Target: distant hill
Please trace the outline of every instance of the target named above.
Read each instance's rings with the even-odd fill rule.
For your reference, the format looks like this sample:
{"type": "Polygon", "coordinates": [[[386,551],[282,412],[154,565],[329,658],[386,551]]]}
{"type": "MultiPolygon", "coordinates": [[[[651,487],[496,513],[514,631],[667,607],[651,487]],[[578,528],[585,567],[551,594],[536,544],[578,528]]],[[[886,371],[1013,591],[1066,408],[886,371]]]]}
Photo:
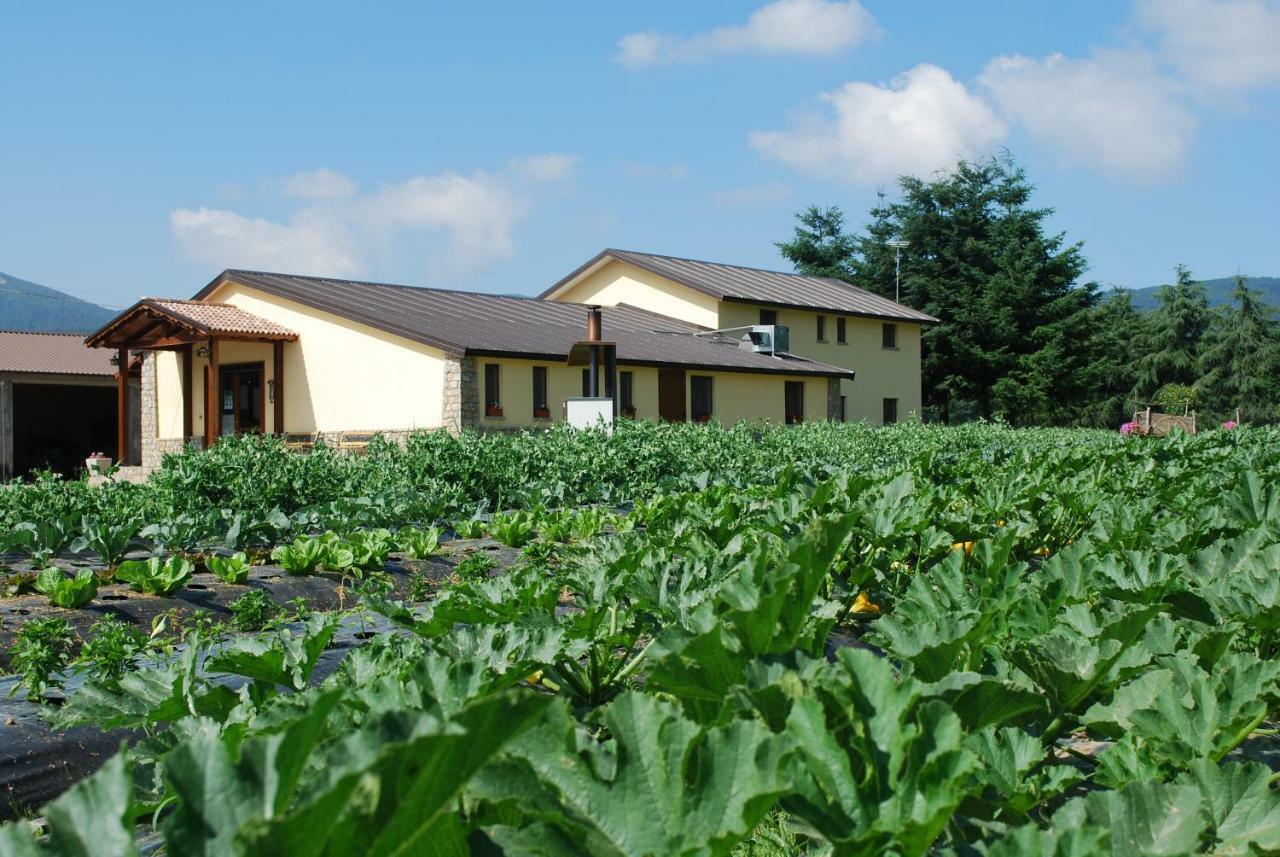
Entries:
{"type": "MultiPolygon", "coordinates": [[[[1234,287],[1234,277],[1227,277],[1203,281],[1207,291],[1210,306],[1217,306],[1230,303],[1230,295],[1234,287]]],[[[1280,277],[1246,277],[1247,282],[1250,287],[1261,292],[1264,301],[1280,309],[1280,277]]],[[[1156,293],[1158,286],[1132,290],[1134,306],[1140,310],[1147,311],[1154,309],[1158,304],[1156,293]]]]}
{"type": "Polygon", "coordinates": [[[15,330],[88,333],[96,330],[116,315],[114,311],[56,290],[0,272],[0,330],[15,330]]]}

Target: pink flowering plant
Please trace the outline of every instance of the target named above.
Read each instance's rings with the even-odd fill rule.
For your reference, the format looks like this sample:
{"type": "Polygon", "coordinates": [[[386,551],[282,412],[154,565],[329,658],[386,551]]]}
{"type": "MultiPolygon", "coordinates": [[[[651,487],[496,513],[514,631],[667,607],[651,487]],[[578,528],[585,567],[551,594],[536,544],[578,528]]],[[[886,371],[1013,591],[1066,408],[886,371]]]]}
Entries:
{"type": "Polygon", "coordinates": [[[1229,419],[1222,423],[1221,429],[1228,430],[1236,429],[1238,426],[1237,422],[1229,419]]]}
{"type": "Polygon", "coordinates": [[[1128,436],[1134,433],[1137,429],[1137,424],[1132,421],[1123,423],[1119,428],[1119,431],[1122,436],[1128,436]]]}

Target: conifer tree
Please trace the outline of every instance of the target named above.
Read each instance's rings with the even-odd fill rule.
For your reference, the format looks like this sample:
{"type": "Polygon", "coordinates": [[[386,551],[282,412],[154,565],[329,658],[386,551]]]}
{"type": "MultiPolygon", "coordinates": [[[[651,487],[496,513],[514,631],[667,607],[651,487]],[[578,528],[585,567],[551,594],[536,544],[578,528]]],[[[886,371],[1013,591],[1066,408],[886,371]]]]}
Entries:
{"type": "Polygon", "coordinates": [[[1214,313],[1199,356],[1200,377],[1197,382],[1207,409],[1221,417],[1233,417],[1238,408],[1242,419],[1253,421],[1275,419],[1280,387],[1280,327],[1276,317],[1276,309],[1262,302],[1258,292],[1249,288],[1244,276],[1237,276],[1231,297],[1232,305],[1220,308],[1214,313]]]}

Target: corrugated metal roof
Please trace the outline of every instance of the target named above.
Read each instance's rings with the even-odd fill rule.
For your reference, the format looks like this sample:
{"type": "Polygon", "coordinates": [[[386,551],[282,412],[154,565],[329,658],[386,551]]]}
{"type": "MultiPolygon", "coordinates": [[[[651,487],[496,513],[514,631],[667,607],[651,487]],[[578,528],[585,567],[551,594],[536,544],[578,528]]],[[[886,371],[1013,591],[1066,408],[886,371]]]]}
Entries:
{"type": "MultiPolygon", "coordinates": [[[[525,356],[565,360],[572,345],[585,338],[587,310],[584,305],[496,295],[274,273],[227,270],[195,297],[212,293],[221,283],[232,281],[441,349],[452,354],[525,356]]],[[[603,313],[603,339],[616,342],[618,361],[635,364],[666,364],[760,372],[848,376],[851,370],[791,356],[777,358],[740,350],[735,341],[719,337],[694,337],[701,327],[625,305],[606,308],[603,313]]]]}
{"type": "Polygon", "coordinates": [[[615,249],[606,249],[540,295],[545,300],[610,258],[633,265],[720,300],[799,308],[841,314],[920,323],[935,323],[939,319],[840,280],[615,249]]]}
{"type": "Polygon", "coordinates": [[[116,369],[110,362],[114,351],[90,348],[84,343],[82,334],[71,334],[16,331],[0,331],[0,372],[108,376],[116,375],[116,369]]]}
{"type": "Polygon", "coordinates": [[[274,322],[251,313],[233,305],[184,300],[145,298],[142,303],[161,309],[176,319],[213,334],[233,334],[296,337],[294,332],[274,322]]]}

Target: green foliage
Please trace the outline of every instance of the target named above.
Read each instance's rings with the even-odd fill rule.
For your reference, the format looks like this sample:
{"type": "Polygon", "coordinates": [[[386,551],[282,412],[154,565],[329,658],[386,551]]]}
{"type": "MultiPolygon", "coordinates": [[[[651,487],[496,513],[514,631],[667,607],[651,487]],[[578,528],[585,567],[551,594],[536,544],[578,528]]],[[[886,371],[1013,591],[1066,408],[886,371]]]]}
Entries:
{"type": "Polygon", "coordinates": [[[144,652],[148,642],[147,637],[139,628],[108,614],[93,624],[88,630],[84,644],[74,663],[76,669],[104,682],[117,682],[136,664],[136,658],[144,652]]]}
{"type": "Polygon", "coordinates": [[[206,562],[209,571],[225,583],[235,585],[241,585],[247,581],[252,565],[244,552],[237,552],[229,556],[213,554],[207,557],[206,562]]]}
{"type": "Polygon", "coordinates": [[[25,622],[19,630],[16,641],[9,651],[11,666],[21,677],[21,685],[15,685],[9,695],[14,696],[20,687],[26,690],[28,699],[43,701],[44,691],[63,687],[58,673],[68,665],[74,636],[67,621],[59,617],[46,617],[25,622]]]}
{"type": "Polygon", "coordinates": [[[296,539],[292,544],[278,546],[271,551],[271,559],[288,573],[300,575],[313,574],[329,553],[327,543],[320,539],[312,538],[296,539]]]}
{"type": "Polygon", "coordinates": [[[1152,402],[1167,412],[1175,413],[1193,409],[1198,405],[1199,395],[1197,388],[1189,385],[1174,383],[1168,383],[1157,390],[1152,402]]]}
{"type": "Polygon", "coordinates": [[[520,548],[533,538],[535,532],[536,520],[530,512],[514,512],[507,514],[494,515],[488,525],[488,532],[496,540],[510,547],[520,548]]]}
{"type": "Polygon", "coordinates": [[[98,579],[90,569],[79,569],[70,579],[56,566],[48,566],[36,575],[34,586],[36,590],[48,596],[51,604],[64,608],[74,608],[84,606],[96,596],[98,588],[98,579]]]}
{"type": "Polygon", "coordinates": [[[439,548],[441,532],[438,527],[430,527],[423,529],[407,527],[401,529],[397,534],[397,545],[408,557],[418,560],[427,559],[434,555],[439,548]]]}
{"type": "Polygon", "coordinates": [[[280,612],[280,607],[265,590],[253,589],[228,604],[227,608],[232,615],[231,625],[239,631],[261,631],[280,612]]]}
{"type": "Polygon", "coordinates": [[[117,568],[115,574],[117,579],[130,584],[133,589],[150,595],[167,596],[181,588],[192,576],[194,565],[188,560],[176,554],[165,558],[152,557],[144,561],[135,560],[121,563],[117,568]]]}

